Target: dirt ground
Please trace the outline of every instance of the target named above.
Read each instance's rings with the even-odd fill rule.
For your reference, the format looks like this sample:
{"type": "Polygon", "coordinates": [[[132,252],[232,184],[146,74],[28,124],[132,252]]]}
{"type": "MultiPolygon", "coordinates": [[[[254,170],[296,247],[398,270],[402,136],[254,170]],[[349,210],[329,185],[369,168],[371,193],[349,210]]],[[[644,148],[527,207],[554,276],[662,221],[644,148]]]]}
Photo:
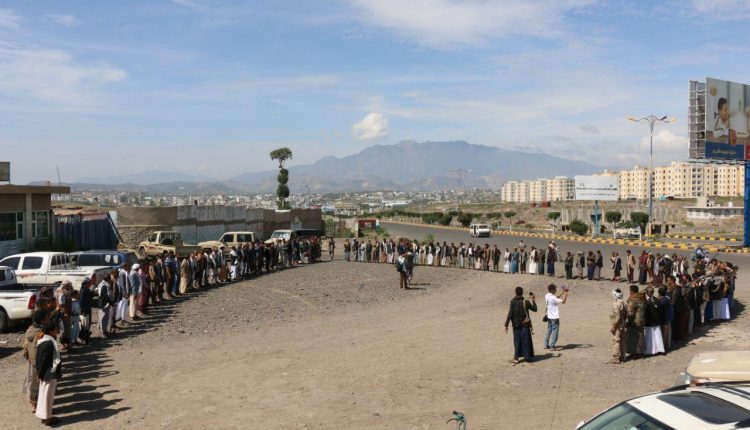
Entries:
{"type": "MultiPolygon", "coordinates": [[[[56,413],[64,419],[64,425],[82,429],[120,428],[222,429],[245,428],[308,429],[453,429],[456,425],[445,423],[454,409],[466,413],[469,429],[572,429],[580,421],[625,398],[670,386],[692,355],[703,350],[750,348],[750,323],[745,313],[666,355],[619,365],[609,365],[610,338],[607,328],[612,282],[571,281],[570,301],[561,308],[560,353],[543,351],[543,304],[534,319],[537,362],[512,366],[512,336],[501,329],[514,288],[519,285],[541,297],[551,278],[527,275],[509,275],[453,269],[417,267],[414,291],[399,291],[396,270],[388,265],[348,263],[339,260],[294,269],[196,293],[157,309],[115,341],[103,341],[64,360],[64,376],[57,394],[56,413]]],[[[20,394],[25,367],[16,344],[21,331],[3,335],[8,344],[0,347],[0,421],[4,430],[41,427],[20,394]]],[[[737,301],[747,303],[750,295],[738,281],[737,301]]]]}

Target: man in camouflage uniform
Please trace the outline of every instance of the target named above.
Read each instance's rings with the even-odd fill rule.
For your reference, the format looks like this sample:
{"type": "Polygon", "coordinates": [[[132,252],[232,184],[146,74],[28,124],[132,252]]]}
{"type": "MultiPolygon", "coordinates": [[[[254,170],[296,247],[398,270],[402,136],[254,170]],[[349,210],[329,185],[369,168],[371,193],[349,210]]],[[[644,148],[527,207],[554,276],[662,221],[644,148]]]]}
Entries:
{"type": "Polygon", "coordinates": [[[643,293],[639,292],[639,285],[630,285],[630,297],[626,300],[627,310],[626,335],[626,352],[631,359],[636,359],[641,357],[645,348],[645,338],[644,334],[645,320],[645,299],[643,293]]]}
{"type": "Polygon", "coordinates": [[[610,331],[613,336],[612,352],[612,356],[609,363],[614,364],[621,364],[624,360],[624,344],[623,342],[625,323],[627,315],[627,307],[623,301],[624,293],[618,288],[611,291],[614,299],[614,301],[610,316],[610,331]]]}

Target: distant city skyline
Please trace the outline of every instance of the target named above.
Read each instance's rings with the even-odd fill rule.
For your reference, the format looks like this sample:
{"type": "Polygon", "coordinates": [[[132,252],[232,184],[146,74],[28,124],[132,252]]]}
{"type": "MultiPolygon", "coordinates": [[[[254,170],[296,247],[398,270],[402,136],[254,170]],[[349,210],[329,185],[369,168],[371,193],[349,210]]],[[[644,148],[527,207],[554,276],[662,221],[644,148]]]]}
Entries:
{"type": "Polygon", "coordinates": [[[87,177],[117,176],[158,169],[220,179],[275,168],[267,153],[279,146],[289,146],[295,154],[288,166],[312,163],[326,155],[347,156],[375,143],[393,144],[403,140],[430,141],[460,140],[501,148],[546,153],[615,169],[648,163],[647,127],[625,121],[624,116],[669,115],[679,121],[659,127],[655,135],[655,165],[687,159],[687,81],[708,76],[740,82],[749,80],[750,50],[743,26],[750,17],[750,1],[666,1],[660,2],[571,0],[509,1],[469,0],[388,0],[276,1],[138,0],[126,2],[67,2],[7,0],[0,5],[0,159],[11,162],[14,183],[57,179],[56,166],[60,167],[64,183],[87,177]]]}

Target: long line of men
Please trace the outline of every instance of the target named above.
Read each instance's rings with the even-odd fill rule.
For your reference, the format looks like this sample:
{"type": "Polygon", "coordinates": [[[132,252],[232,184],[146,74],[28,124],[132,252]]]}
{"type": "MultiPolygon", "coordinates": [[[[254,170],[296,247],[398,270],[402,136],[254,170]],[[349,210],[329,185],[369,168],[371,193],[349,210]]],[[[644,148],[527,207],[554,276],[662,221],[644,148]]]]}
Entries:
{"type": "Polygon", "coordinates": [[[58,287],[44,287],[38,294],[32,319],[23,340],[23,352],[27,365],[23,391],[35,414],[46,425],[57,425],[61,420],[52,414],[57,383],[62,377],[63,353],[72,352],[90,341],[93,311],[98,305],[98,329],[103,336],[109,338],[128,325],[148,314],[149,308],[210,285],[224,284],[320,260],[320,242],[316,237],[287,241],[281,240],[267,244],[260,242],[232,248],[206,249],[182,256],[169,252],[112,270],[107,278],[99,280],[98,285],[86,279],[77,292],[67,280],[58,287]]]}

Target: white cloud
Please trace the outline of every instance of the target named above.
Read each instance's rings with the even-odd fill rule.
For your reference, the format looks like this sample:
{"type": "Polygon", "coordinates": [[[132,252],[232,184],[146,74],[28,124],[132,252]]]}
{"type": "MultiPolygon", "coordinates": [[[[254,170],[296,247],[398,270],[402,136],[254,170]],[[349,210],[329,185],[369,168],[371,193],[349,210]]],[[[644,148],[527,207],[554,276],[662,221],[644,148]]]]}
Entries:
{"type": "Polygon", "coordinates": [[[48,15],[48,18],[54,22],[63,26],[71,28],[79,24],[79,20],[75,16],[66,14],[60,15],[52,14],[54,15],[48,15]]]}
{"type": "Polygon", "coordinates": [[[0,28],[15,29],[19,29],[19,23],[22,18],[13,11],[9,9],[0,9],[0,28]]]}
{"type": "Polygon", "coordinates": [[[88,65],[79,63],[70,54],[59,50],[26,48],[0,43],[0,96],[17,99],[26,102],[31,98],[41,101],[70,106],[93,106],[99,103],[102,87],[108,84],[124,80],[127,76],[127,72],[105,64],[88,65]]]}
{"type": "MultiPolygon", "coordinates": [[[[668,130],[661,130],[654,134],[654,152],[677,152],[681,151],[687,154],[689,142],[687,137],[677,135],[668,130]]],[[[640,146],[642,150],[648,151],[650,146],[650,137],[646,136],[641,139],[640,146]]]]}
{"type": "Polygon", "coordinates": [[[172,0],[172,2],[178,5],[189,8],[194,10],[201,11],[205,9],[204,5],[192,0],[172,0]]]}
{"type": "Polygon", "coordinates": [[[365,116],[362,120],[352,126],[352,133],[355,138],[359,140],[375,140],[387,137],[389,130],[388,120],[383,114],[372,112],[365,116]]]}
{"type": "Polygon", "coordinates": [[[524,35],[529,36],[550,37],[561,33],[563,16],[567,12],[589,5],[592,0],[409,0],[346,0],[360,13],[362,21],[377,26],[387,28],[424,45],[436,48],[483,45],[495,38],[524,35]]]}
{"type": "Polygon", "coordinates": [[[750,0],[692,0],[691,4],[692,8],[692,14],[702,19],[706,19],[712,21],[719,21],[742,20],[750,18],[750,0]]]}

